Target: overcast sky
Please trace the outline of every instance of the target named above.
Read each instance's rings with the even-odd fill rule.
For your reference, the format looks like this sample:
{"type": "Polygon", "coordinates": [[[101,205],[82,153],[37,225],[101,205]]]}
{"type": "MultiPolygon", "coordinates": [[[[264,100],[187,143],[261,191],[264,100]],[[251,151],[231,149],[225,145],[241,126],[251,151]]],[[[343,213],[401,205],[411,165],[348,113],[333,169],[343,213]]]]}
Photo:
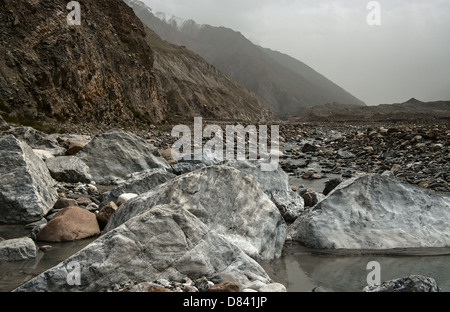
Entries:
{"type": "Polygon", "coordinates": [[[378,1],[381,6],[381,26],[368,26],[367,17],[371,11],[367,9],[368,0],[159,0],[142,0],[155,11],[160,11],[186,19],[192,19],[201,24],[228,27],[240,32],[256,44],[285,53],[305,63],[365,102],[369,105],[386,104],[403,102],[413,97],[423,101],[442,100],[450,100],[450,0],[386,0],[378,1]]]}

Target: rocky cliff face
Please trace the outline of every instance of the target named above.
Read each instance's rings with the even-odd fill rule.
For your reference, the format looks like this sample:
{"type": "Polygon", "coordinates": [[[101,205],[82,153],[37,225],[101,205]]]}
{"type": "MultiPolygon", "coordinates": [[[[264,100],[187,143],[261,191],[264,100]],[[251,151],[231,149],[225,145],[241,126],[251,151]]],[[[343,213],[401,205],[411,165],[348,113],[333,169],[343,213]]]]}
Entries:
{"type": "Polygon", "coordinates": [[[257,121],[269,119],[272,113],[260,105],[256,97],[249,89],[233,80],[203,59],[203,58],[184,47],[173,45],[164,40],[151,30],[147,28],[147,35],[146,39],[153,51],[155,60],[154,67],[162,92],[166,94],[169,105],[169,111],[173,119],[189,118],[192,123],[192,116],[201,116],[206,119],[257,121]]]}
{"type": "Polygon", "coordinates": [[[155,46],[158,56],[158,69],[154,69],[154,55],[151,44],[161,39],[155,37],[147,38],[149,31],[135,15],[132,9],[120,0],[81,1],[81,26],[69,26],[66,19],[70,11],[66,7],[69,1],[61,0],[24,1],[0,0],[0,56],[0,113],[6,121],[39,120],[58,123],[63,126],[76,125],[94,125],[106,130],[117,127],[136,128],[145,128],[151,123],[171,122],[173,116],[180,111],[182,116],[189,117],[199,114],[215,118],[243,118],[249,120],[261,115],[259,105],[249,92],[238,91],[238,86],[198,57],[180,52],[167,46],[155,46]],[[197,86],[203,77],[205,81],[201,87],[197,86]],[[180,81],[185,82],[182,86],[176,83],[180,81]]]}
{"type": "Polygon", "coordinates": [[[163,96],[159,91],[157,80],[153,71],[153,54],[145,39],[145,29],[131,9],[119,0],[107,0],[85,1],[81,3],[81,26],[69,26],[67,22],[67,0],[22,1],[1,0],[0,13],[1,26],[0,69],[0,99],[3,109],[31,118],[46,117],[74,123],[82,121],[93,122],[108,126],[133,122],[137,120],[156,122],[163,120],[167,104],[163,96]]]}

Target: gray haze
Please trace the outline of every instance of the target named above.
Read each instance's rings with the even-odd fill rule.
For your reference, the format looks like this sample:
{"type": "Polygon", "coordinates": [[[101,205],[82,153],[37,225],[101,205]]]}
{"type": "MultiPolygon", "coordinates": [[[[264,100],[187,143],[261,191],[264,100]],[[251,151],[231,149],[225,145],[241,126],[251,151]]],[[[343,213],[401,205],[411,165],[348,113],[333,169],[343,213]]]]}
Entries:
{"type": "Polygon", "coordinates": [[[156,12],[161,11],[185,19],[194,19],[197,23],[228,27],[240,32],[256,44],[288,54],[307,64],[369,105],[386,104],[403,102],[413,97],[423,101],[450,100],[450,0],[392,0],[378,1],[381,5],[381,26],[369,26],[366,21],[370,11],[367,8],[368,0],[175,0],[142,0],[156,12]]]}

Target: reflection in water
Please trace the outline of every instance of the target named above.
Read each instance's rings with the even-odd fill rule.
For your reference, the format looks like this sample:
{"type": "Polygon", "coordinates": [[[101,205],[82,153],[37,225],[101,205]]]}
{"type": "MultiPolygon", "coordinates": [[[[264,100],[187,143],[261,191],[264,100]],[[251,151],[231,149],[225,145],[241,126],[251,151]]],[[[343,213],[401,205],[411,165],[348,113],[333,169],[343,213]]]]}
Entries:
{"type": "Polygon", "coordinates": [[[31,279],[43,272],[55,266],[80,250],[96,239],[95,238],[91,238],[73,242],[61,243],[43,243],[39,242],[38,246],[47,245],[51,245],[53,248],[45,253],[39,250],[36,258],[24,261],[6,262],[0,264],[0,292],[6,292],[11,291],[31,279]]]}
{"type": "Polygon", "coordinates": [[[435,278],[442,291],[450,292],[450,255],[434,256],[428,256],[386,255],[382,256],[376,255],[358,255],[350,256],[331,254],[318,254],[317,252],[305,250],[301,252],[288,254],[277,260],[269,262],[261,263],[273,280],[285,284],[289,292],[310,292],[314,287],[319,286],[329,290],[340,292],[360,292],[367,284],[366,279],[370,271],[365,268],[370,261],[378,261],[381,265],[381,281],[385,281],[417,274],[435,278]]]}

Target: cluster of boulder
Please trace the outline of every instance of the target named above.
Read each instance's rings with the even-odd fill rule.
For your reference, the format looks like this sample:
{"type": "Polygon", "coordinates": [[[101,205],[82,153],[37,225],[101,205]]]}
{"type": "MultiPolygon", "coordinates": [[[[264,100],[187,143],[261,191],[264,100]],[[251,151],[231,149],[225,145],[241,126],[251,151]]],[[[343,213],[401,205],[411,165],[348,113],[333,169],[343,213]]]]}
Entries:
{"type": "Polygon", "coordinates": [[[374,173],[382,173],[386,171],[392,171],[397,178],[428,189],[443,192],[450,192],[450,173],[448,164],[450,160],[449,146],[450,134],[447,124],[398,124],[389,125],[385,124],[363,125],[332,125],[328,124],[311,125],[295,124],[282,125],[280,131],[288,146],[284,151],[283,168],[286,172],[307,178],[320,178],[329,174],[338,174],[346,178],[351,177],[357,172],[374,173]],[[308,173],[308,167],[312,163],[318,163],[322,168],[321,172],[308,173]]]}
{"type": "MultiPolygon", "coordinates": [[[[133,134],[116,129],[94,137],[67,135],[45,135],[31,128],[13,128],[4,132],[0,138],[0,224],[28,224],[32,238],[38,241],[55,242],[70,241],[95,236],[99,237],[76,254],[17,288],[16,291],[194,291],[210,290],[285,291],[285,286],[273,282],[257,261],[279,259],[286,240],[293,240],[313,248],[362,249],[377,249],[450,246],[450,231],[447,225],[450,220],[450,201],[427,190],[398,180],[388,174],[371,174],[359,176],[341,183],[331,183],[326,193],[313,198],[316,202],[306,205],[303,190],[293,191],[287,173],[280,168],[272,172],[263,172],[259,161],[173,161],[169,154],[159,150],[146,140],[133,134]],[[67,283],[67,276],[72,273],[72,263],[79,264],[80,284],[67,283]],[[233,280],[219,280],[217,276],[232,276],[233,280]]],[[[20,242],[10,240],[0,241],[0,261],[20,260],[36,255],[34,240],[22,237],[20,242]]]]}

